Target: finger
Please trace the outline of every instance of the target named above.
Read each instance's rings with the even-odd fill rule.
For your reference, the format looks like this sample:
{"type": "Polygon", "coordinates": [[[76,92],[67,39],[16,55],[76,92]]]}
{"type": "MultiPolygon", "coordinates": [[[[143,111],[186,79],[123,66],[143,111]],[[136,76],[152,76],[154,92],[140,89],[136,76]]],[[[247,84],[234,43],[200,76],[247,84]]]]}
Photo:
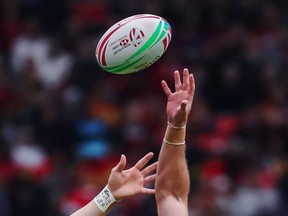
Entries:
{"type": "Polygon", "coordinates": [[[151,182],[156,180],[156,174],[155,174],[148,176],[144,178],[144,185],[145,185],[151,182]]]}
{"type": "Polygon", "coordinates": [[[189,75],[189,71],[186,67],[183,71],[183,90],[187,91],[189,88],[189,80],[190,82],[189,75]]]}
{"type": "Polygon", "coordinates": [[[143,194],[147,194],[150,195],[148,194],[152,195],[155,194],[155,189],[145,188],[143,188],[142,193],[143,194]]]}
{"type": "Polygon", "coordinates": [[[156,162],[150,165],[144,169],[143,169],[141,173],[144,175],[142,176],[145,176],[152,172],[156,170],[158,163],[159,162],[156,162]]]}
{"type": "Polygon", "coordinates": [[[195,75],[191,74],[189,76],[189,87],[188,94],[193,96],[195,91],[195,81],[194,76],[195,75]]]}
{"type": "Polygon", "coordinates": [[[134,167],[139,170],[140,170],[147,164],[149,160],[153,157],[154,153],[150,152],[147,154],[136,163],[134,167]]]}
{"type": "Polygon", "coordinates": [[[167,81],[162,80],[161,82],[162,88],[167,97],[171,95],[172,93],[166,82],[167,81]]]}
{"type": "Polygon", "coordinates": [[[114,169],[118,172],[122,172],[124,169],[126,165],[126,156],[123,154],[122,154],[119,162],[115,168],[117,169],[114,169]]]}
{"type": "Polygon", "coordinates": [[[180,77],[180,74],[178,70],[177,69],[174,73],[175,88],[175,91],[178,91],[182,89],[182,85],[180,77]]]}

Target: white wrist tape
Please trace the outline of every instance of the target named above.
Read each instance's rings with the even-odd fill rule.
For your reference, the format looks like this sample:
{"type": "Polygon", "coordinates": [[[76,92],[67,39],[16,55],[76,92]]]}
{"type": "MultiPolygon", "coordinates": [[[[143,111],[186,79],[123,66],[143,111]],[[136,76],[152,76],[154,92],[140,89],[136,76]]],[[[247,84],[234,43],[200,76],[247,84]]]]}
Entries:
{"type": "Polygon", "coordinates": [[[108,208],[117,201],[114,197],[109,189],[106,185],[102,191],[93,199],[94,201],[101,211],[105,214],[108,208]]]}

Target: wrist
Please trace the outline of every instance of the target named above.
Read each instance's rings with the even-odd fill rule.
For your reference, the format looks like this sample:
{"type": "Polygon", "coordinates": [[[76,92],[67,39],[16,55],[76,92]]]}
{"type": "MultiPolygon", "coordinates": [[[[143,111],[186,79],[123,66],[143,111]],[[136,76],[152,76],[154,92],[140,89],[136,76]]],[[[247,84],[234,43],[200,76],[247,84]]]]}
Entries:
{"type": "Polygon", "coordinates": [[[169,118],[169,116],[167,120],[168,126],[169,126],[176,128],[185,128],[185,127],[187,123],[187,118],[183,117],[185,118],[175,119],[177,118],[169,118]]]}
{"type": "Polygon", "coordinates": [[[173,145],[185,145],[186,127],[186,125],[178,126],[170,125],[172,124],[168,122],[167,128],[164,136],[163,143],[173,145]]]}
{"type": "Polygon", "coordinates": [[[186,127],[186,123],[178,124],[171,124],[173,123],[169,122],[169,119],[167,122],[167,126],[173,129],[185,129],[186,127]]]}
{"type": "Polygon", "coordinates": [[[185,140],[180,142],[171,141],[167,141],[164,137],[163,142],[164,143],[170,145],[177,146],[181,146],[185,145],[185,140]]]}
{"type": "Polygon", "coordinates": [[[106,214],[115,203],[118,202],[115,198],[110,190],[107,185],[103,188],[103,189],[93,200],[100,210],[105,214],[106,214]]]}
{"type": "Polygon", "coordinates": [[[107,186],[115,199],[118,203],[120,201],[124,198],[122,197],[121,197],[117,191],[118,190],[114,190],[113,187],[111,187],[108,183],[107,186]]]}

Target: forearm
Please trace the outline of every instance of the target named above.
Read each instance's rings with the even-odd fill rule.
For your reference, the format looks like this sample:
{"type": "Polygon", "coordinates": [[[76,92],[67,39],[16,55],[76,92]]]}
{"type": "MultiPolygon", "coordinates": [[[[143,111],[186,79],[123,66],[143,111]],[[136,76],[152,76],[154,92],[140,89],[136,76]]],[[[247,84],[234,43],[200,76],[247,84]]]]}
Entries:
{"type": "Polygon", "coordinates": [[[116,200],[113,195],[109,188],[106,186],[95,198],[86,205],[71,215],[72,216],[103,216],[107,214],[115,204],[116,202],[116,200]]]}
{"type": "Polygon", "coordinates": [[[167,127],[164,138],[159,157],[159,163],[157,171],[156,188],[156,199],[161,199],[168,196],[172,196],[176,199],[187,200],[190,185],[189,174],[187,167],[186,159],[185,154],[186,145],[181,143],[185,142],[186,128],[178,129],[170,128],[172,127],[168,126],[167,127]],[[176,143],[181,145],[173,145],[167,143],[176,143]]]}
{"type": "Polygon", "coordinates": [[[101,212],[101,211],[94,202],[93,200],[91,201],[86,205],[71,215],[72,216],[104,216],[105,214],[101,212]]]}
{"type": "Polygon", "coordinates": [[[126,156],[122,154],[119,162],[111,171],[107,184],[99,194],[90,202],[82,208],[75,212],[70,216],[103,216],[107,214],[115,204],[121,200],[140,194],[155,194],[155,190],[150,188],[146,188],[144,185],[155,181],[156,176],[154,173],[157,167],[157,162],[145,167],[150,160],[154,154],[151,152],[149,152],[137,162],[134,166],[129,169],[125,170],[124,169],[126,165],[126,156]]]}

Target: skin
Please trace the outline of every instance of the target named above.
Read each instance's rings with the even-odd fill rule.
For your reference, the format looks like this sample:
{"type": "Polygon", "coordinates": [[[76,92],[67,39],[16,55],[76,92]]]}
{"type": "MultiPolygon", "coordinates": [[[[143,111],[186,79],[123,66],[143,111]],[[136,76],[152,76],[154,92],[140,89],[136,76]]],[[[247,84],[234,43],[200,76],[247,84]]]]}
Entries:
{"type": "MultiPolygon", "coordinates": [[[[108,181],[107,186],[116,200],[122,200],[140,194],[156,194],[157,209],[159,216],[188,216],[188,197],[190,185],[189,174],[187,167],[185,155],[185,148],[186,126],[193,100],[195,88],[194,77],[190,74],[188,69],[184,69],[182,83],[179,71],[174,71],[174,76],[175,92],[172,92],[164,79],[161,83],[163,90],[167,97],[167,104],[166,108],[167,118],[170,125],[167,126],[160,152],[159,157],[159,165],[157,162],[144,168],[149,161],[153,156],[152,152],[148,153],[142,158],[130,169],[124,170],[126,163],[126,159],[125,155],[121,155],[120,161],[111,171],[108,181]],[[146,188],[145,185],[156,180],[155,189],[146,188]],[[183,143],[182,145],[178,145],[168,144],[167,142],[176,144],[183,143]],[[156,175],[152,173],[157,169],[156,175]]],[[[114,206],[112,205],[104,215],[93,200],[80,209],[71,215],[74,216],[104,216],[114,206]]]]}
{"type": "Polygon", "coordinates": [[[187,167],[185,155],[185,144],[179,145],[175,145],[167,144],[167,142],[179,144],[185,142],[187,120],[191,110],[195,89],[194,76],[190,74],[188,69],[183,69],[183,79],[182,83],[179,71],[174,71],[174,76],[175,92],[172,92],[165,81],[161,82],[163,90],[167,97],[167,103],[166,110],[168,121],[172,127],[168,125],[167,126],[160,152],[158,161],[157,176],[155,188],[156,190],[156,198],[158,214],[160,216],[188,216],[188,197],[190,185],[189,174],[187,167]]]}
{"type": "MultiPolygon", "coordinates": [[[[145,185],[151,182],[155,181],[156,175],[152,173],[156,170],[157,166],[157,162],[154,163],[144,168],[153,156],[154,155],[151,151],[138,161],[132,168],[125,170],[124,169],[126,165],[126,156],[122,154],[119,162],[111,171],[108,181],[107,185],[113,196],[118,201],[140,194],[155,194],[155,189],[146,188],[145,185]]],[[[116,203],[109,208],[106,214],[102,213],[102,212],[98,207],[93,200],[86,205],[71,215],[72,216],[101,216],[106,215],[116,203]]]]}

